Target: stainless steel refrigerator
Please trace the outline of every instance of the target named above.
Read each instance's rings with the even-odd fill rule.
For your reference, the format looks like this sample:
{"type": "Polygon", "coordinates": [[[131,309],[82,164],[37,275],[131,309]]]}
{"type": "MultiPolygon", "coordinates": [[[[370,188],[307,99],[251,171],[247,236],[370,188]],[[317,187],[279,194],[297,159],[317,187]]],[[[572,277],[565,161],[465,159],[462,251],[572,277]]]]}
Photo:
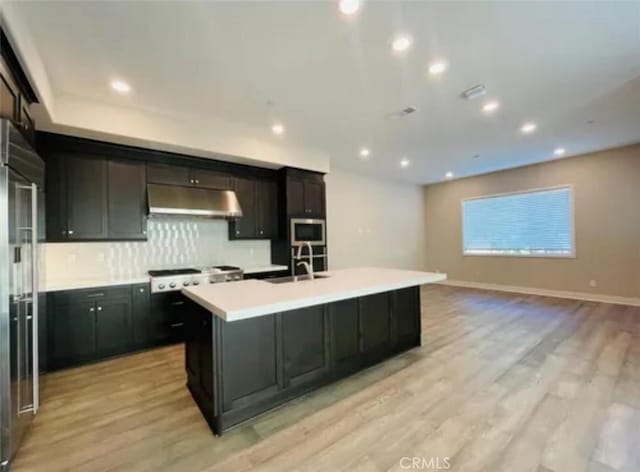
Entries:
{"type": "Polygon", "coordinates": [[[0,120],[0,428],[0,471],[8,470],[18,447],[39,407],[38,318],[42,298],[40,284],[43,218],[44,163],[15,127],[7,120],[0,120]]]}

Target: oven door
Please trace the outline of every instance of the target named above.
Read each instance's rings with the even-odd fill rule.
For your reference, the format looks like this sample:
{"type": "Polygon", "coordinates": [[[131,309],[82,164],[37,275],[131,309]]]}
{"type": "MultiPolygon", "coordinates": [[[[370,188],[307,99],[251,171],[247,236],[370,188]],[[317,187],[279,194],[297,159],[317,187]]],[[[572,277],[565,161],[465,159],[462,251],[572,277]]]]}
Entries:
{"type": "Polygon", "coordinates": [[[291,245],[296,246],[302,244],[309,243],[312,245],[321,246],[325,246],[325,220],[320,219],[291,218],[291,245]]]}

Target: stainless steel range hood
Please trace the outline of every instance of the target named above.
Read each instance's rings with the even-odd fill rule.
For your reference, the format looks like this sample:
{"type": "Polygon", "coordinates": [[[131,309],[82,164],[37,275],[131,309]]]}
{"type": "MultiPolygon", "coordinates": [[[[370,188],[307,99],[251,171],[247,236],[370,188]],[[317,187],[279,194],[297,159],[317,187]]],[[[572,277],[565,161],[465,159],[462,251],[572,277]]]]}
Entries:
{"type": "Polygon", "coordinates": [[[149,215],[172,215],[193,216],[213,218],[236,218],[242,216],[242,211],[235,192],[228,190],[220,190],[170,185],[147,184],[149,215]]]}

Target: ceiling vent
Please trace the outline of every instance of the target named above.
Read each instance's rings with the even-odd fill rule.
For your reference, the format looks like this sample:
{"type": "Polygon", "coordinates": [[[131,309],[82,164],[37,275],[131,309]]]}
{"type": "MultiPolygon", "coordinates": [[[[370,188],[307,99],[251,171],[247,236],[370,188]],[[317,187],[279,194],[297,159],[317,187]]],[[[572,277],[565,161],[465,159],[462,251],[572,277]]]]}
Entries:
{"type": "Polygon", "coordinates": [[[402,118],[417,111],[417,108],[415,107],[410,106],[397,112],[391,113],[387,115],[386,116],[387,119],[391,119],[393,120],[397,119],[402,118]]]}
{"type": "Polygon", "coordinates": [[[483,84],[479,84],[466,90],[461,93],[461,97],[468,100],[474,99],[486,95],[486,88],[483,84]]]}

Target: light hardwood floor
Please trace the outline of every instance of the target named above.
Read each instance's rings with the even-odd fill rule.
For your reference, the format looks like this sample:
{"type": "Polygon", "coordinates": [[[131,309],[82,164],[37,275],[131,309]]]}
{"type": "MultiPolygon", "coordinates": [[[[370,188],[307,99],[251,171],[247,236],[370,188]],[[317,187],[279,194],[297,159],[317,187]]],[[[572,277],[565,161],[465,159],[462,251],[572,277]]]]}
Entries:
{"type": "Polygon", "coordinates": [[[416,456],[423,471],[452,464],[450,470],[506,472],[640,471],[640,308],[434,286],[427,286],[422,291],[423,346],[304,397],[220,437],[213,437],[185,387],[182,347],[164,348],[47,376],[41,411],[15,463],[15,472],[30,471],[182,471],[365,471],[406,470],[416,456]]]}

